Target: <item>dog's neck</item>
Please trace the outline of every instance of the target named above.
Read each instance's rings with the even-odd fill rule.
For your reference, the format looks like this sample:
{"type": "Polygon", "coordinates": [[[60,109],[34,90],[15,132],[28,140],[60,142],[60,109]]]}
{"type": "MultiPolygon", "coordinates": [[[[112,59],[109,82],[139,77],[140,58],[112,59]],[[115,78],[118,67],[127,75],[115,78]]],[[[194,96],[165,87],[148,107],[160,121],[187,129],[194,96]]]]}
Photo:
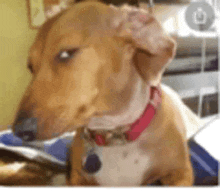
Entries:
{"type": "Polygon", "coordinates": [[[108,113],[108,114],[101,117],[92,117],[89,122],[88,127],[89,129],[94,130],[111,130],[115,129],[120,126],[125,126],[133,123],[141,116],[145,109],[147,104],[148,104],[150,97],[150,85],[149,85],[145,82],[143,80],[138,74],[135,74],[135,76],[130,85],[131,90],[131,94],[130,98],[128,102],[123,109],[119,110],[120,111],[114,112],[108,113]]]}

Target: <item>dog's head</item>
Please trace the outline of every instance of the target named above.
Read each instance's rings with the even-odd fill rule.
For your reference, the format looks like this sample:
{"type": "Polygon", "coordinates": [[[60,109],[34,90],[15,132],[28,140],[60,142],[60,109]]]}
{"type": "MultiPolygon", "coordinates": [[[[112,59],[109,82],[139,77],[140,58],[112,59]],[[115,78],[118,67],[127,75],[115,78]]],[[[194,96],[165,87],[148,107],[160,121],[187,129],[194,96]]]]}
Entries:
{"type": "MultiPolygon", "coordinates": [[[[77,4],[53,18],[44,24],[40,30],[33,45],[30,50],[28,66],[33,76],[33,78],[21,102],[14,125],[14,131],[20,136],[30,136],[30,126],[36,120],[29,120],[35,118],[37,121],[37,130],[32,137],[39,139],[47,139],[67,131],[71,131],[87,123],[91,116],[100,115],[105,111],[116,110],[124,104],[126,97],[129,97],[129,87],[132,83],[134,74],[140,75],[147,83],[156,84],[160,81],[161,76],[166,65],[173,58],[174,52],[174,43],[168,36],[164,34],[159,24],[154,17],[149,15],[146,34],[146,44],[142,44],[123,28],[120,21],[123,15],[120,10],[98,2],[84,2],[77,4]],[[29,124],[28,128],[23,124],[29,124]]],[[[126,26],[126,22],[122,25],[126,26]]]]}

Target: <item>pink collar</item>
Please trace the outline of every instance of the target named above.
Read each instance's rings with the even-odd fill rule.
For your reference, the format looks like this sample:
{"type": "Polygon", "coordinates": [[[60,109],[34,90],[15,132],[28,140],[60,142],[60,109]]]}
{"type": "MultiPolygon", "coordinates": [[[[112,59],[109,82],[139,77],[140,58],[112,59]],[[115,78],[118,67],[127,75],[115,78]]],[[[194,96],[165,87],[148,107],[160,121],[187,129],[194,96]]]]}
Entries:
{"type": "MultiPolygon", "coordinates": [[[[124,135],[124,136],[127,141],[133,141],[137,139],[141,134],[149,125],[151,121],[155,115],[158,107],[161,103],[162,99],[162,92],[160,86],[154,87],[156,86],[152,86],[150,90],[150,100],[146,107],[145,111],[144,112],[139,119],[134,122],[134,123],[130,125],[130,129],[122,134],[124,135]]],[[[106,145],[106,137],[101,134],[90,131],[91,137],[96,143],[97,145],[102,146],[106,145]]]]}

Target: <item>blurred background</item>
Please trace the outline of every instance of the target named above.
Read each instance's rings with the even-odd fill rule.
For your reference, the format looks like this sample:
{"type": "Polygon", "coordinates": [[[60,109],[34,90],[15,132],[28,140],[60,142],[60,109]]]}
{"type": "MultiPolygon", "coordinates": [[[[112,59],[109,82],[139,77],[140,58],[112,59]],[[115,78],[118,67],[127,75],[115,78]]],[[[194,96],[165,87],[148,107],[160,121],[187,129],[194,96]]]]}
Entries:
{"type": "Polygon", "coordinates": [[[27,61],[28,51],[32,43],[37,32],[37,30],[29,28],[28,15],[28,8],[26,0],[1,0],[0,3],[0,127],[5,128],[6,125],[10,125],[12,122],[17,108],[20,100],[31,78],[31,76],[27,69],[27,61]]]}

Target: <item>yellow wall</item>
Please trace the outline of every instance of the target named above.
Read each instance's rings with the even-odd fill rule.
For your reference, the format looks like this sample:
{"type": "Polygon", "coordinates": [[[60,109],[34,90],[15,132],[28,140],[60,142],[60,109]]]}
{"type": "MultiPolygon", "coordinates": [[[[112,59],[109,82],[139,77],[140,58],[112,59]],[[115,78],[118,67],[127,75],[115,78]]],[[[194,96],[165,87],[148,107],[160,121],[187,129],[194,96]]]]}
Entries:
{"type": "Polygon", "coordinates": [[[31,77],[26,65],[27,63],[28,50],[32,43],[36,34],[37,30],[30,29],[28,22],[27,11],[28,13],[27,7],[26,0],[0,0],[0,130],[4,124],[4,126],[12,123],[14,116],[23,93],[24,93],[25,89],[30,81],[31,77]]]}

